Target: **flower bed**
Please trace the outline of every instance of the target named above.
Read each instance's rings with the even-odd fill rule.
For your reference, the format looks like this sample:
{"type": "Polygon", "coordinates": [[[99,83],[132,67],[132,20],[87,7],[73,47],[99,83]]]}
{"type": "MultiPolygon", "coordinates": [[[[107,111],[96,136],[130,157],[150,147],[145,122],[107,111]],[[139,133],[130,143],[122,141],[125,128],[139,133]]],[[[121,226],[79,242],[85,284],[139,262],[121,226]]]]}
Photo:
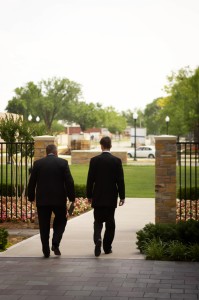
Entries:
{"type": "MultiPolygon", "coordinates": [[[[1,223],[6,222],[15,222],[34,223],[35,215],[35,204],[30,203],[26,198],[21,199],[21,198],[17,199],[13,197],[6,197],[2,197],[0,216],[0,221],[1,223]]],[[[74,211],[73,212],[72,217],[77,216],[91,209],[91,206],[87,199],[88,198],[76,198],[74,211]]]]}
{"type": "Polygon", "coordinates": [[[181,220],[183,221],[191,219],[198,220],[199,220],[199,200],[181,200],[177,199],[176,206],[177,206],[176,213],[176,217],[177,221],[181,220]]]}

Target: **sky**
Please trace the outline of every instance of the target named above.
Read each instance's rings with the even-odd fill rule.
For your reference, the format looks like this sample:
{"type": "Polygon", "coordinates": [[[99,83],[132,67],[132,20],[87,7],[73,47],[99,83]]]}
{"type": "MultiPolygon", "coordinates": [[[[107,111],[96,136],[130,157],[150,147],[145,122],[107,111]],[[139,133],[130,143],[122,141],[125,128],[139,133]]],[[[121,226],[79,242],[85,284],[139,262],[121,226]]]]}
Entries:
{"type": "Polygon", "coordinates": [[[5,0],[0,0],[0,112],[4,111],[8,102],[14,95],[14,88],[25,86],[27,82],[32,81],[37,84],[41,80],[54,77],[67,78],[80,84],[82,91],[82,99],[88,103],[101,103],[103,107],[113,106],[119,112],[129,110],[143,109],[156,98],[165,96],[164,87],[168,82],[167,78],[172,71],[176,72],[180,69],[189,66],[193,70],[199,66],[199,41],[198,37],[199,21],[199,0],[193,0],[5,0]]]}

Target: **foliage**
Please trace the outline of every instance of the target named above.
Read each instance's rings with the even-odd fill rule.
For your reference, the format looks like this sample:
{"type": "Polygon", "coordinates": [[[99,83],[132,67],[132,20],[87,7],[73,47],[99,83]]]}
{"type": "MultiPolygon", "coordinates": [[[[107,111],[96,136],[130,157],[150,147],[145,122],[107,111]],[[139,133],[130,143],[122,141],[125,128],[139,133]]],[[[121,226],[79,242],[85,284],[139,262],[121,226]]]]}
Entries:
{"type": "MultiPolygon", "coordinates": [[[[1,210],[0,221],[1,223],[10,222],[15,222],[34,223],[35,217],[35,202],[33,203],[29,202],[26,197],[19,198],[13,197],[2,197],[1,202],[1,210]]],[[[91,209],[91,205],[88,201],[87,198],[80,197],[76,197],[75,202],[75,207],[72,216],[79,215],[82,213],[91,209]]],[[[67,202],[68,210],[69,208],[71,203],[67,202]]]]}
{"type": "Polygon", "coordinates": [[[60,116],[62,119],[70,122],[74,122],[80,125],[81,130],[84,131],[89,128],[98,127],[102,127],[103,125],[103,118],[104,120],[103,113],[104,115],[103,109],[102,109],[100,104],[86,103],[82,101],[76,101],[78,100],[71,102],[68,106],[68,107],[63,108],[63,110],[60,116]]]}
{"type": "Polygon", "coordinates": [[[191,200],[195,200],[199,199],[199,187],[180,187],[182,188],[178,189],[177,193],[177,197],[178,199],[182,199],[187,200],[187,199],[191,200]]]}
{"type": "MultiPolygon", "coordinates": [[[[14,185],[2,183],[0,186],[0,195],[2,196],[6,196],[6,195],[10,197],[15,195],[16,194],[16,190],[14,186],[14,185]]],[[[18,196],[21,196],[20,190],[21,192],[20,186],[18,186],[18,196]]]]}
{"type": "Polygon", "coordinates": [[[6,150],[8,154],[8,159],[9,161],[13,159],[14,159],[14,154],[16,154],[19,150],[22,154],[24,157],[25,153],[30,155],[28,156],[33,156],[33,148],[31,144],[21,145],[15,145],[12,143],[21,142],[29,142],[33,141],[33,135],[39,135],[40,131],[41,128],[36,125],[31,125],[26,122],[24,122],[22,117],[20,116],[15,116],[11,114],[9,115],[6,114],[4,118],[2,117],[0,120],[0,136],[6,143],[7,141],[6,150]]]}
{"type": "Polygon", "coordinates": [[[147,129],[147,134],[150,135],[156,135],[160,134],[159,117],[159,113],[161,109],[161,108],[158,102],[159,99],[155,99],[153,102],[147,105],[144,111],[144,115],[147,129]]]}
{"type": "MultiPolygon", "coordinates": [[[[77,100],[81,93],[80,85],[66,78],[59,79],[59,78],[54,77],[47,80],[41,80],[37,85],[32,82],[28,82],[25,87],[15,88],[15,95],[8,103],[6,110],[12,113],[22,114],[27,121],[29,113],[34,117],[39,116],[42,121],[43,119],[45,126],[45,133],[51,133],[51,129],[53,120],[58,119],[64,108],[66,113],[68,104],[73,101],[77,100]]],[[[64,117],[67,119],[67,116],[64,117]]]]}
{"type": "Polygon", "coordinates": [[[189,245],[187,252],[187,258],[190,260],[195,261],[199,261],[199,244],[191,244],[193,245],[189,245]]]}
{"type": "Polygon", "coordinates": [[[168,243],[166,251],[167,257],[168,255],[169,260],[180,261],[186,260],[187,252],[187,246],[181,242],[175,240],[168,243]]]}
{"type": "Polygon", "coordinates": [[[11,114],[6,114],[5,117],[0,118],[0,136],[4,141],[8,143],[21,142],[28,142],[33,141],[33,137],[34,135],[38,135],[41,131],[39,127],[35,125],[32,126],[32,125],[27,122],[23,120],[22,116],[15,116],[11,114]]]}
{"type": "Polygon", "coordinates": [[[166,244],[164,243],[159,239],[151,239],[153,240],[149,240],[145,241],[144,246],[144,254],[146,255],[146,259],[156,260],[160,260],[165,256],[165,252],[166,244]]]}
{"type": "Polygon", "coordinates": [[[107,127],[109,131],[114,134],[121,134],[124,130],[126,127],[126,119],[122,115],[115,111],[116,110],[112,107],[109,107],[105,108],[105,113],[104,126],[106,129],[107,127]]]}
{"type": "MultiPolygon", "coordinates": [[[[128,110],[126,111],[122,111],[122,115],[126,120],[128,126],[133,127],[134,127],[134,122],[133,115],[134,111],[128,110]]],[[[140,109],[136,109],[136,111],[138,115],[137,121],[136,123],[137,125],[135,126],[142,128],[146,126],[145,120],[145,116],[143,111],[140,109]]]]}
{"type": "Polygon", "coordinates": [[[75,184],[75,196],[78,198],[86,198],[86,186],[82,184],[75,184]]]}
{"type": "Polygon", "coordinates": [[[7,230],[4,228],[0,228],[0,251],[5,250],[6,248],[6,247],[8,240],[7,241],[8,234],[7,230]]]}
{"type": "Polygon", "coordinates": [[[173,260],[189,260],[198,261],[199,255],[199,221],[193,220],[191,219],[187,221],[181,221],[175,224],[154,224],[150,223],[146,225],[143,229],[137,232],[137,240],[136,244],[141,253],[145,254],[147,259],[173,260]]]}
{"type": "Polygon", "coordinates": [[[138,249],[142,252],[143,248],[143,244],[145,240],[150,240],[159,238],[164,242],[172,241],[173,240],[177,240],[186,244],[192,243],[199,243],[199,221],[193,220],[191,219],[187,221],[179,221],[178,223],[174,224],[154,224],[150,223],[146,225],[143,229],[137,232],[137,243],[138,249]]]}
{"type": "Polygon", "coordinates": [[[165,87],[166,97],[156,99],[151,103],[146,106],[144,113],[147,130],[147,134],[166,134],[166,125],[165,118],[167,115],[170,117],[169,128],[169,134],[180,136],[186,136],[190,139],[194,136],[195,141],[199,140],[199,67],[193,71],[188,67],[186,67],[181,69],[176,72],[172,72],[168,77],[168,82],[165,87]]]}
{"type": "Polygon", "coordinates": [[[175,224],[156,224],[148,223],[150,224],[146,224],[144,228],[136,233],[137,237],[137,240],[136,245],[137,245],[142,254],[144,249],[146,241],[152,240],[154,239],[158,239],[158,238],[165,242],[167,242],[174,239],[174,241],[177,237],[177,234],[175,228],[175,224]]]}

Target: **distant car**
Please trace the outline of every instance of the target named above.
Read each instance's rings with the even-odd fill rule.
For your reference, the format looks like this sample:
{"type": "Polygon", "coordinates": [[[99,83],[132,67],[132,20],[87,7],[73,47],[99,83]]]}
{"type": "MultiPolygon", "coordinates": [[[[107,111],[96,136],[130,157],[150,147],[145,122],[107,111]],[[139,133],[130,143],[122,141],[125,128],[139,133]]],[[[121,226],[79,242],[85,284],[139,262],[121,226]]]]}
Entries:
{"type": "MultiPolygon", "coordinates": [[[[143,158],[155,158],[155,147],[153,146],[141,146],[137,148],[136,149],[136,157],[143,158]]],[[[129,158],[133,158],[134,156],[134,147],[133,149],[127,152],[127,154],[129,158]]]]}

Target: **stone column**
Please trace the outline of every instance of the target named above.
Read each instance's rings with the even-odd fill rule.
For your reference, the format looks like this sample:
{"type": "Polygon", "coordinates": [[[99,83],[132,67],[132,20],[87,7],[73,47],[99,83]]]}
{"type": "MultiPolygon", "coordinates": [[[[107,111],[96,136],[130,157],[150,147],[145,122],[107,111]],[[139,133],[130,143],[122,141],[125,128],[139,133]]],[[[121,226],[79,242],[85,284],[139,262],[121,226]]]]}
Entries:
{"type": "MultiPolygon", "coordinates": [[[[55,144],[57,147],[57,138],[54,136],[49,136],[45,135],[47,136],[38,136],[34,137],[34,161],[35,161],[41,158],[46,156],[46,149],[47,145],[51,144],[55,144]]],[[[38,229],[39,227],[37,211],[36,206],[34,201],[35,209],[35,215],[34,228],[38,229]]]]}
{"type": "Polygon", "coordinates": [[[155,137],[156,152],[155,173],[155,223],[176,223],[176,136],[166,136],[159,136],[155,137]]]}

